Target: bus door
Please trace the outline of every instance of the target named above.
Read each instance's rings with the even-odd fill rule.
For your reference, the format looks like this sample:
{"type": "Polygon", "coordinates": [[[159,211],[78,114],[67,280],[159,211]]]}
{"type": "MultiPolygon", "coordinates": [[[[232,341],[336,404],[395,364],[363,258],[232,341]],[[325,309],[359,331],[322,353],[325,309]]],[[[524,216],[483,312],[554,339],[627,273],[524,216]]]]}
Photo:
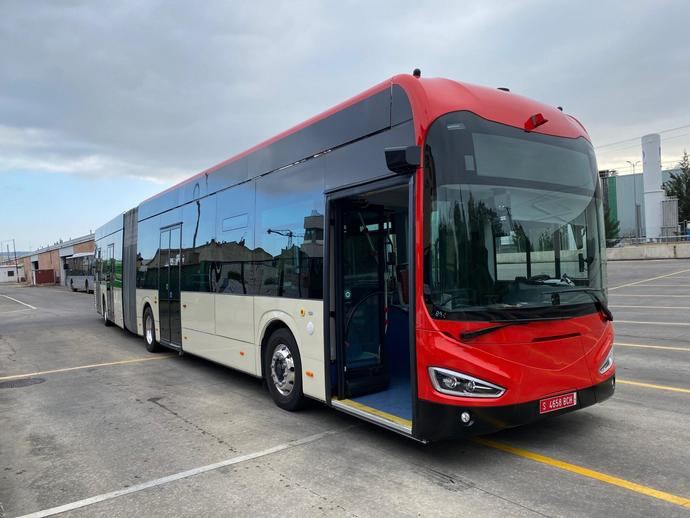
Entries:
{"type": "Polygon", "coordinates": [[[106,298],[106,305],[107,317],[109,321],[113,322],[115,321],[113,284],[115,279],[115,264],[114,243],[112,243],[107,246],[106,253],[105,264],[106,298]]]}
{"type": "Polygon", "coordinates": [[[383,390],[387,387],[388,383],[384,354],[384,276],[385,254],[383,206],[365,205],[355,199],[347,199],[340,202],[337,216],[339,241],[336,245],[336,289],[339,354],[341,374],[339,378],[339,393],[346,398],[383,390]]]}
{"type": "Polygon", "coordinates": [[[159,277],[159,312],[160,338],[163,343],[177,348],[181,347],[180,283],[181,241],[181,226],[179,225],[161,230],[159,253],[160,260],[159,277]]]}
{"type": "Polygon", "coordinates": [[[330,401],[333,406],[347,412],[376,422],[405,434],[412,434],[413,410],[416,393],[416,381],[414,369],[414,325],[409,294],[412,232],[409,182],[408,178],[397,178],[352,189],[331,201],[329,205],[329,262],[332,280],[329,284],[329,335],[332,339],[331,358],[335,355],[335,366],[331,370],[331,390],[336,392],[330,401]]]}

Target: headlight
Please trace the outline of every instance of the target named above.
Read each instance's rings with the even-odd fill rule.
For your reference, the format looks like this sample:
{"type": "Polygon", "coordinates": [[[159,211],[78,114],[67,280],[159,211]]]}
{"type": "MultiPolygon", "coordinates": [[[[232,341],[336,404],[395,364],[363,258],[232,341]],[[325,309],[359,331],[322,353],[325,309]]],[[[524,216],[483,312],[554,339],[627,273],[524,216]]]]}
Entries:
{"type": "Polygon", "coordinates": [[[506,389],[497,385],[488,382],[468,375],[437,367],[429,367],[428,370],[431,381],[435,389],[440,392],[445,394],[457,396],[479,398],[497,398],[504,394],[506,389]]]}
{"type": "Polygon", "coordinates": [[[600,374],[604,374],[609,370],[611,369],[614,364],[614,357],[613,348],[612,348],[609,353],[605,360],[602,364],[599,369],[600,374]]]}

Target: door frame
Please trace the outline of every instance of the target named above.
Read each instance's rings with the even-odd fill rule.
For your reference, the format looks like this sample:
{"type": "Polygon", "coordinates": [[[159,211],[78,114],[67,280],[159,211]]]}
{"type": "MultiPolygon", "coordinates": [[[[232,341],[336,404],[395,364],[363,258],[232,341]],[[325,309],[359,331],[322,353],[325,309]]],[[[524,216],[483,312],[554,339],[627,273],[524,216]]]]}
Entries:
{"type": "MultiPolygon", "coordinates": [[[[325,192],[325,214],[324,237],[324,288],[323,292],[324,308],[324,362],[326,403],[331,407],[333,395],[331,373],[331,336],[335,334],[336,341],[343,338],[337,334],[342,332],[342,326],[337,325],[332,329],[331,320],[333,316],[331,308],[331,298],[333,289],[338,294],[338,280],[337,275],[331,275],[333,256],[336,250],[332,229],[338,228],[334,217],[340,211],[334,211],[332,205],[334,201],[372,191],[383,190],[390,188],[407,186],[408,192],[408,286],[410,369],[410,377],[412,412],[412,435],[414,435],[418,412],[416,355],[416,279],[417,247],[415,217],[417,213],[416,201],[416,174],[391,176],[358,184],[330,190],[325,192]],[[331,278],[334,285],[332,291],[331,278]]],[[[342,369],[339,363],[343,361],[342,355],[336,355],[336,366],[340,383],[342,369]]],[[[334,301],[336,305],[343,303],[337,297],[334,301]]],[[[377,424],[381,424],[380,420],[371,420],[377,424]]]]}
{"type": "Polygon", "coordinates": [[[112,322],[115,322],[114,301],[114,292],[115,270],[115,243],[108,243],[106,249],[106,258],[108,265],[108,273],[106,277],[106,306],[105,310],[107,318],[112,322]]]}
{"type": "MultiPolygon", "coordinates": [[[[342,259],[334,263],[335,313],[337,319],[342,319],[341,325],[336,325],[336,361],[338,376],[338,395],[346,395],[348,391],[347,351],[345,345],[346,336],[344,334],[347,329],[343,325],[347,320],[346,304],[344,299],[345,285],[343,257],[345,242],[342,230],[344,222],[342,217],[344,213],[351,213],[357,210],[347,203],[348,197],[332,201],[333,205],[337,207],[334,214],[335,220],[334,227],[336,231],[333,237],[333,256],[342,259]]],[[[379,347],[379,367],[385,371],[384,376],[388,374],[384,348],[385,338],[385,322],[383,292],[377,288],[374,292],[367,294],[365,298],[376,292],[378,300],[377,305],[381,313],[381,320],[377,322],[378,327],[377,331],[379,347]]],[[[382,235],[375,238],[381,242],[377,244],[376,276],[379,287],[385,282],[385,272],[386,263],[385,250],[386,242],[382,235]]],[[[375,214],[379,225],[383,222],[384,213],[382,208],[365,208],[370,214],[375,214]]],[[[378,232],[383,230],[380,226],[378,232]]],[[[354,302],[356,307],[359,302],[354,302]]]]}
{"type": "MultiPolygon", "coordinates": [[[[170,245],[172,238],[172,231],[179,229],[180,234],[179,247],[180,260],[182,256],[182,223],[178,222],[159,228],[159,259],[162,248],[161,237],[164,232],[169,232],[168,242],[166,250],[167,254],[167,264],[165,268],[167,273],[168,287],[168,296],[165,300],[167,307],[165,312],[160,311],[163,302],[160,295],[161,289],[162,268],[160,264],[158,270],[158,287],[160,340],[163,345],[178,350],[182,350],[182,340],[177,344],[168,339],[163,339],[163,320],[161,313],[166,315],[169,338],[172,338],[173,334],[172,329],[173,329],[171,316],[169,290],[170,282],[170,262],[171,250],[170,245]]],[[[178,303],[180,307],[178,313],[180,317],[177,322],[179,329],[179,334],[181,339],[181,286],[182,266],[180,263],[177,268],[178,272],[178,303]]]]}

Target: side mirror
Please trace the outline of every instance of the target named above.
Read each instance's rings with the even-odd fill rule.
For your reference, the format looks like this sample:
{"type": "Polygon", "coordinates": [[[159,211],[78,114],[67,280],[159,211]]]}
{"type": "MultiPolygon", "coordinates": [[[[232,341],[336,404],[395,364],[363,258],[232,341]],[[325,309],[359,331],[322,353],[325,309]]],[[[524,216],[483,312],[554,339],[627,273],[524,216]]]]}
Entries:
{"type": "Polygon", "coordinates": [[[421,150],[420,146],[404,146],[400,147],[385,148],[385,156],[388,169],[398,174],[409,174],[414,172],[421,164],[421,150]]]}

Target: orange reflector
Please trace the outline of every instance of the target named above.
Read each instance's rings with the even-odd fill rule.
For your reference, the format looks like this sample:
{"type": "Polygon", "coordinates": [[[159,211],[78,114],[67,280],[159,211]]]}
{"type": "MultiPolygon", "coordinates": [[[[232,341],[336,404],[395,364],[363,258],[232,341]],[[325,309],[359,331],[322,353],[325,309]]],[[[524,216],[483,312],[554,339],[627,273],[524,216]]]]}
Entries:
{"type": "Polygon", "coordinates": [[[244,351],[240,351],[240,356],[244,356],[245,354],[245,352],[244,351]]]}
{"type": "Polygon", "coordinates": [[[315,377],[314,376],[314,373],[311,371],[306,371],[306,375],[311,378],[315,377]]]}

